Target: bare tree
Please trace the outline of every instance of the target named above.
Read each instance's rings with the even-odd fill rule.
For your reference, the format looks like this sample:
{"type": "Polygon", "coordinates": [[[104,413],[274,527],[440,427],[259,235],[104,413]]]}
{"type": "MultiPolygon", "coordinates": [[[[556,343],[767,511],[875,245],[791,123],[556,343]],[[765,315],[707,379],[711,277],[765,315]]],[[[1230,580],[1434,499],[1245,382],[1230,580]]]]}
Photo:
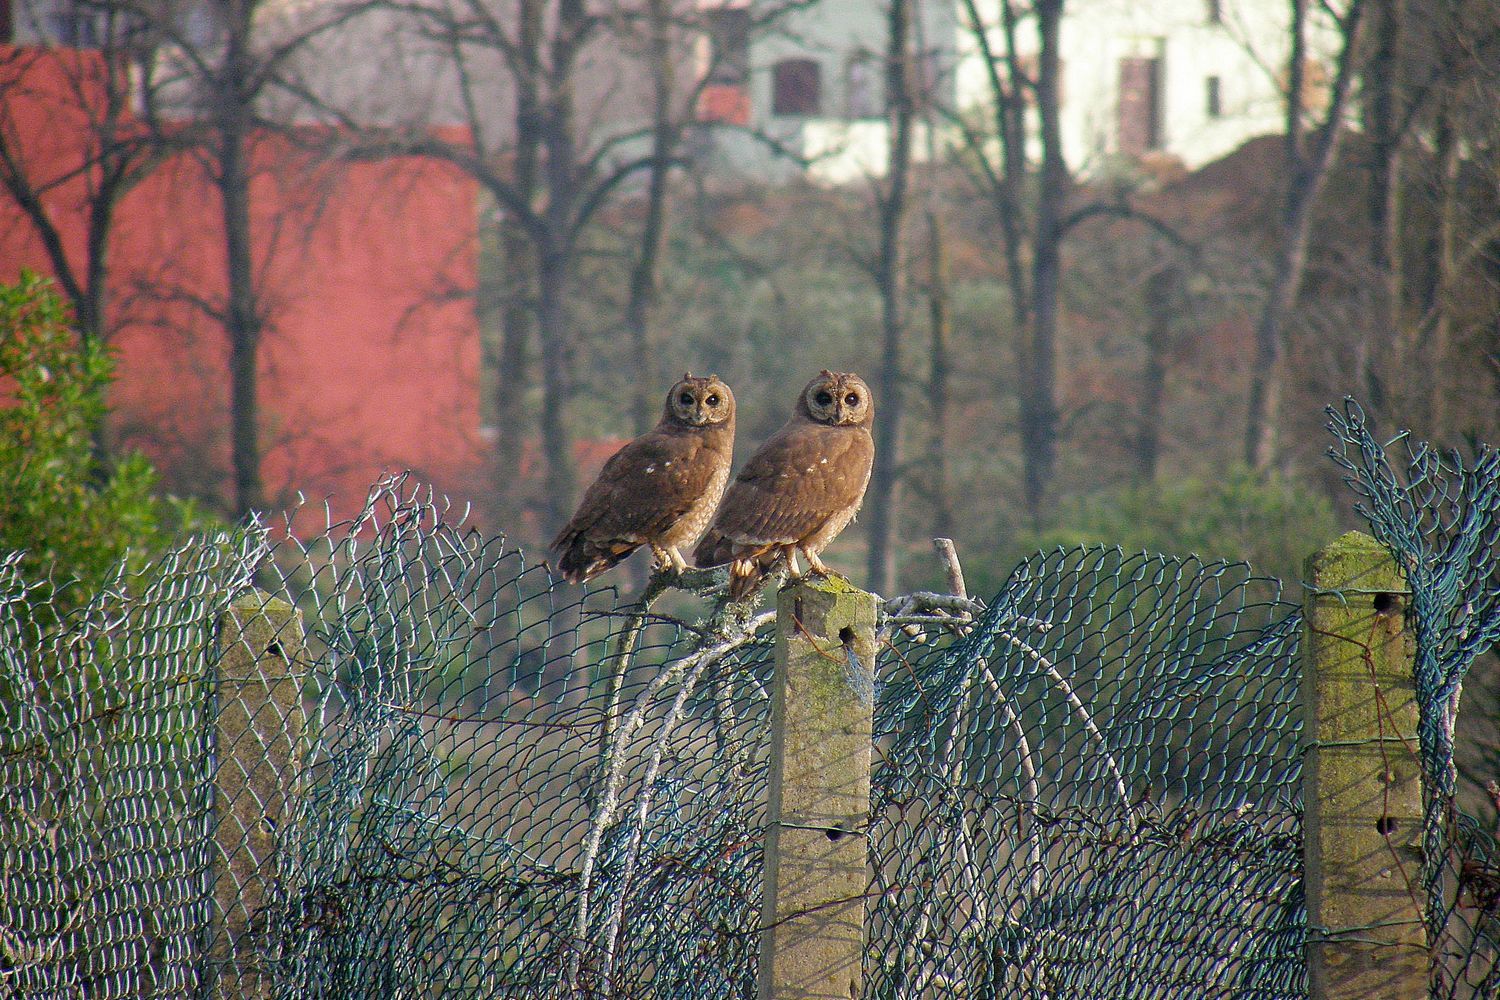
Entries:
{"type": "MultiPolygon", "coordinates": [[[[1055,472],[1060,419],[1056,385],[1056,361],[1063,240],[1073,226],[1101,210],[1099,205],[1068,213],[1071,182],[1062,147],[1060,90],[1061,72],[1060,32],[1065,0],[1034,0],[1025,6],[999,3],[1000,24],[993,25],[982,16],[976,0],[964,0],[967,27],[976,41],[986,71],[992,119],[987,122],[956,117],[965,145],[963,162],[970,166],[1000,219],[1013,317],[1021,340],[1019,402],[1025,502],[1034,522],[1039,522],[1055,472]],[[1033,165],[1027,157],[1028,112],[1034,107],[1041,159],[1033,165]],[[1034,21],[1036,44],[1034,58],[1027,58],[1018,44],[1019,29],[1026,20],[1034,21]],[[1035,181],[1035,196],[1027,196],[1028,183],[1035,181]]],[[[1110,210],[1131,215],[1125,205],[1110,210]]]]}
{"type": "Polygon", "coordinates": [[[906,321],[905,218],[907,213],[912,154],[912,133],[915,114],[912,72],[912,6],[909,0],[889,0],[886,64],[886,115],[889,132],[887,173],[876,191],[879,248],[873,272],[881,300],[882,328],[878,397],[881,413],[875,432],[876,460],[869,489],[868,586],[880,593],[890,592],[896,574],[895,539],[899,481],[901,428],[904,408],[902,343],[906,321]]]}
{"type": "Polygon", "coordinates": [[[1364,116],[1369,148],[1367,210],[1369,230],[1368,258],[1372,302],[1369,331],[1358,342],[1358,383],[1368,403],[1378,411],[1385,407],[1384,365],[1396,344],[1402,322],[1402,282],[1399,250],[1401,227],[1400,205],[1402,148],[1405,136],[1400,124],[1403,118],[1402,44],[1406,17],[1406,0],[1388,0],[1375,6],[1370,28],[1372,46],[1364,71],[1364,116]]]}
{"type": "Polygon", "coordinates": [[[1145,334],[1146,362],[1141,386],[1136,447],[1136,476],[1141,483],[1148,483],[1156,479],[1161,453],[1168,363],[1167,358],[1172,346],[1174,318],[1181,309],[1183,297],[1183,280],[1181,266],[1174,262],[1169,262],[1146,277],[1143,290],[1146,329],[1145,334]]]}
{"type": "Polygon", "coordinates": [[[954,529],[954,513],[948,473],[951,421],[951,376],[948,262],[943,223],[937,211],[930,209],[927,214],[929,269],[926,293],[929,306],[929,375],[927,389],[929,416],[926,487],[928,504],[932,512],[930,530],[933,537],[951,537],[954,529]]]}
{"type": "Polygon", "coordinates": [[[1025,497],[1034,519],[1038,517],[1055,469],[1059,418],[1056,397],[1056,349],[1061,271],[1061,245],[1066,229],[1063,218],[1069,178],[1061,146],[1060,120],[1060,29],[1064,0],[1036,0],[1035,9],[1039,41],[1036,92],[1042,150],[1035,213],[1031,288],[1032,312],[1030,338],[1024,357],[1022,390],[1020,395],[1022,451],[1025,464],[1025,497]]]}
{"type": "MultiPolygon", "coordinates": [[[[577,480],[567,403],[574,391],[574,358],[580,346],[572,304],[578,265],[587,248],[587,235],[598,214],[642,174],[649,177],[647,222],[633,276],[626,323],[633,337],[645,337],[663,226],[667,180],[686,104],[677,88],[677,63],[684,58],[683,15],[664,0],[652,0],[644,15],[627,8],[592,9],[581,0],[518,0],[491,5],[470,0],[398,0],[384,4],[418,38],[442,51],[456,91],[456,114],[474,141],[455,141],[434,133],[426,123],[381,126],[346,118],[345,123],[362,129],[356,156],[379,156],[404,151],[446,159],[472,175],[497,203],[507,232],[502,238],[509,270],[526,275],[528,315],[535,332],[542,389],[539,423],[545,469],[541,513],[546,529],[560,525],[571,511],[577,480]],[[640,115],[633,100],[643,82],[653,95],[650,115],[640,115]]],[[[513,296],[506,313],[501,354],[516,364],[525,356],[522,318],[513,296]]],[[[501,411],[515,414],[518,366],[506,375],[497,391],[509,397],[501,411]]],[[[519,425],[501,420],[502,435],[516,435],[519,425]]],[[[515,473],[502,462],[501,476],[515,473]]]]}
{"type": "Polygon", "coordinates": [[[141,116],[155,142],[155,156],[185,155],[202,163],[219,198],[225,283],[223,298],[210,298],[188,289],[157,291],[192,302],[224,328],[229,345],[230,429],[235,509],[242,514],[263,508],[266,500],[261,470],[262,453],[258,377],[259,352],[268,317],[252,217],[253,146],[261,137],[290,133],[290,122],[270,112],[277,96],[296,95],[300,87],[291,73],[295,58],[315,41],[346,24],[362,10],[356,5],[334,5],[294,18],[265,0],[214,0],[192,10],[150,0],[97,0],[97,7],[130,26],[135,39],[147,41],[149,54],[142,71],[154,84],[140,96],[141,116]]]}
{"type": "Polygon", "coordinates": [[[625,322],[630,336],[635,364],[632,404],[633,427],[636,434],[645,433],[657,420],[658,392],[653,386],[650,317],[656,298],[660,260],[667,227],[668,181],[683,129],[673,100],[678,97],[672,33],[673,17],[668,0],[646,0],[647,54],[652,93],[651,151],[644,216],[629,283],[625,322]]]}
{"type": "MultiPolygon", "coordinates": [[[[86,10],[96,50],[73,50],[41,46],[11,47],[0,61],[0,187],[22,214],[46,253],[49,269],[72,308],[76,330],[85,343],[104,343],[110,338],[110,239],[120,201],[161,161],[161,147],[133,113],[132,98],[153,88],[146,39],[126,12],[108,7],[98,11],[86,10]],[[57,136],[62,131],[73,137],[78,155],[60,163],[55,157],[57,136]],[[72,245],[64,234],[79,217],[83,222],[83,240],[72,245]],[[37,128],[37,120],[23,116],[47,115],[58,132],[37,128]]],[[[106,449],[103,423],[90,431],[96,456],[103,459],[106,449]]]]}
{"type": "Polygon", "coordinates": [[[1500,20],[1492,4],[1473,2],[1442,4],[1403,0],[1379,7],[1372,19],[1369,66],[1365,74],[1365,119],[1370,148],[1368,208],[1370,270],[1376,287],[1365,394],[1373,405],[1384,404],[1396,420],[1446,430],[1451,419],[1446,402],[1457,394],[1450,351],[1454,345],[1454,277],[1480,259],[1489,240],[1483,208],[1461,195],[1465,173],[1480,166],[1495,144],[1492,110],[1499,77],[1494,68],[1500,55],[1500,20]],[[1402,266],[1403,259],[1416,263],[1409,274],[1402,266]],[[1414,255],[1415,240],[1424,240],[1414,255]]]}
{"type": "Polygon", "coordinates": [[[1255,329],[1255,346],[1243,456],[1246,463],[1255,469],[1267,469],[1276,459],[1276,433],[1283,378],[1281,367],[1285,349],[1286,326],[1295,304],[1306,263],[1313,207],[1331,169],[1342,134],[1355,70],[1365,5],[1363,0],[1352,0],[1336,19],[1340,40],[1328,105],[1320,120],[1310,128],[1307,121],[1308,0],[1291,0],[1290,52],[1287,75],[1283,156],[1286,190],[1278,222],[1278,242],[1269,286],[1255,329]]]}

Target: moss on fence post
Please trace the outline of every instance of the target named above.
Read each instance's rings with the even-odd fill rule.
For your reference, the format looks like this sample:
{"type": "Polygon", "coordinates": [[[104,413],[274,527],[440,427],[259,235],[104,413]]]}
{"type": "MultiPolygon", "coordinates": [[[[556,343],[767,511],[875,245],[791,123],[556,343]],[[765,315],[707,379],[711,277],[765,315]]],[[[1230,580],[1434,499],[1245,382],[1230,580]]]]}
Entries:
{"type": "Polygon", "coordinates": [[[868,872],[867,868],[876,598],[836,578],[797,582],[779,594],[765,857],[766,865],[759,986],[760,1000],[796,1000],[861,996],[868,872]]]}
{"type": "Polygon", "coordinates": [[[1418,714],[1414,685],[1414,640],[1406,619],[1408,587],[1391,555],[1371,537],[1351,531],[1307,559],[1302,694],[1304,705],[1304,871],[1308,917],[1308,968],[1312,1000],[1416,1000],[1427,997],[1428,957],[1421,910],[1421,784],[1417,742],[1418,714]]]}
{"type": "Polygon", "coordinates": [[[214,749],[216,770],[213,861],[212,996],[250,999],[269,995],[271,981],[261,962],[268,886],[275,877],[273,847],[297,785],[298,744],[306,722],[301,698],[307,667],[300,613],[288,603],[257,591],[238,597],[219,622],[214,749]]]}

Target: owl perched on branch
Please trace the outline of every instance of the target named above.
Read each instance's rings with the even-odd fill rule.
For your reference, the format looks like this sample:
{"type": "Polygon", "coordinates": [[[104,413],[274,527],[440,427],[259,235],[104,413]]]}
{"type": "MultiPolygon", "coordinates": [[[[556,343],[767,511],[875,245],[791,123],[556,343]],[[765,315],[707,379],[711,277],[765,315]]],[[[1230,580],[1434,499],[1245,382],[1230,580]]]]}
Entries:
{"type": "Polygon", "coordinates": [[[630,441],[607,461],[596,480],[586,491],[575,514],[550,545],[560,554],[560,573],[568,582],[583,583],[616,565],[642,545],[649,545],[659,569],[686,569],[677,547],[690,544],[702,533],[723,494],[731,466],[736,403],[730,390],[717,376],[694,377],[689,373],[671,388],[661,420],[652,430],[630,441]]]}
{"type": "Polygon", "coordinates": [[[698,566],[729,565],[731,570],[730,598],[740,601],[753,592],[778,558],[785,557],[790,573],[800,575],[796,554],[801,553],[815,572],[829,572],[818,556],[856,515],[862,501],[873,465],[874,445],[871,431],[874,409],[869,387],[858,375],[823,371],[801,391],[792,419],[751,457],[727,492],[712,525],[693,551],[698,566]]]}

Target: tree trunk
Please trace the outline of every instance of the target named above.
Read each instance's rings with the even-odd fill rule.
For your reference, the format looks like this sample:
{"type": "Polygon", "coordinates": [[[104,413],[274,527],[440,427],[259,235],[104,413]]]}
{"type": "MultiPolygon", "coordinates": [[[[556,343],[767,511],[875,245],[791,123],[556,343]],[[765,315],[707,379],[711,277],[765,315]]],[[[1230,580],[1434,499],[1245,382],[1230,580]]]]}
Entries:
{"type": "Polygon", "coordinates": [[[494,387],[496,437],[494,486],[496,515],[500,520],[498,527],[509,532],[520,532],[525,505],[524,496],[525,483],[520,474],[528,431],[532,426],[526,404],[530,375],[528,342],[532,324],[533,268],[525,236],[518,231],[519,224],[507,216],[501,223],[500,239],[502,296],[500,321],[499,372],[494,387]]]}
{"type": "Polygon", "coordinates": [[[1037,99],[1041,125],[1042,164],[1040,173],[1031,282],[1032,302],[1031,329],[1020,396],[1020,414],[1024,475],[1024,497],[1033,523],[1040,526],[1045,499],[1055,472],[1057,427],[1056,380],[1055,361],[1061,267],[1062,212],[1067,190],[1067,173],[1061,145],[1059,92],[1060,66],[1059,39],[1064,0],[1037,0],[1036,9],[1040,42],[1037,79],[1037,99]]]}
{"type": "Polygon", "coordinates": [[[878,197],[880,244],[876,278],[882,301],[882,348],[875,430],[876,457],[866,507],[870,513],[868,533],[868,587],[879,593],[889,593],[896,577],[895,532],[898,495],[899,446],[903,406],[901,349],[905,319],[904,311],[906,287],[901,233],[907,205],[913,111],[911,85],[909,0],[891,0],[888,22],[887,81],[887,119],[890,130],[888,174],[885,191],[878,197]]]}
{"type": "Polygon", "coordinates": [[[949,321],[946,249],[941,221],[936,212],[928,212],[929,243],[929,308],[930,336],[928,397],[930,410],[930,430],[927,460],[929,471],[929,503],[932,514],[930,532],[933,537],[952,537],[954,521],[953,507],[949,489],[946,456],[949,448],[950,398],[949,321]]]}
{"type": "MultiPolygon", "coordinates": [[[[111,194],[101,188],[89,207],[86,259],[87,276],[80,301],[76,303],[76,318],[81,340],[86,344],[104,344],[107,338],[109,238],[112,228],[115,205],[124,192],[116,185],[110,184],[115,190],[111,194]]],[[[101,385],[98,392],[105,403],[89,430],[90,448],[94,461],[94,476],[97,485],[102,485],[110,467],[108,385],[101,385]]]]}
{"type": "Polygon", "coordinates": [[[1357,368],[1359,388],[1374,411],[1384,410],[1386,400],[1386,372],[1399,336],[1401,317],[1401,279],[1399,254],[1401,159],[1402,134],[1398,124],[1403,113],[1399,97],[1401,34],[1405,11],[1404,0],[1388,0],[1375,6],[1373,25],[1374,45],[1365,75],[1366,103],[1366,126],[1370,147],[1367,217],[1370,229],[1368,255],[1372,304],[1370,326],[1360,339],[1357,368]]]}
{"type": "Polygon", "coordinates": [[[225,322],[230,344],[231,392],[231,437],[236,513],[242,517],[265,507],[258,428],[258,350],[261,328],[255,296],[246,138],[242,120],[236,116],[222,128],[219,153],[219,184],[223,208],[226,261],[227,300],[225,322]]]}
{"type": "MultiPolygon", "coordinates": [[[[503,295],[501,319],[500,371],[494,387],[497,436],[494,471],[496,512],[505,531],[519,532],[523,523],[528,479],[521,476],[525,445],[533,425],[526,406],[530,375],[529,343],[536,297],[536,259],[524,221],[514,209],[503,212],[501,239],[503,295]]],[[[516,142],[509,188],[528,207],[536,192],[540,157],[542,115],[538,95],[541,54],[542,9],[535,0],[522,0],[517,11],[518,58],[512,68],[517,83],[516,142]]],[[[496,202],[505,203],[503,195],[496,193],[496,202]]]]}
{"type": "MultiPolygon", "coordinates": [[[[1006,47],[1005,53],[995,53],[976,0],[963,0],[970,31],[979,50],[994,109],[994,130],[1000,144],[1000,171],[986,173],[987,189],[1001,227],[1013,321],[1018,334],[1030,328],[1030,292],[1024,258],[1023,212],[1017,186],[1026,178],[1024,115],[1025,102],[1021,99],[1018,75],[1021,69],[1015,49],[1015,10],[1008,4],[1000,4],[1006,47]],[[1007,85],[1000,72],[1001,64],[1009,66],[1011,84],[1007,85]]],[[[978,155],[984,155],[982,150],[973,150],[978,155]]]]}
{"type": "Polygon", "coordinates": [[[544,537],[550,539],[572,514],[576,477],[572,438],[568,429],[565,411],[569,384],[568,323],[565,299],[566,292],[567,262],[560,254],[543,250],[538,265],[538,331],[541,347],[543,398],[540,420],[543,458],[545,467],[543,512],[545,523],[544,537]]]}
{"type": "Polygon", "coordinates": [[[1306,0],[1292,0],[1292,41],[1287,104],[1284,171],[1288,181],[1280,222],[1280,242],[1274,264],[1272,281],[1255,330],[1255,348],[1244,447],[1244,461],[1252,468],[1265,471],[1277,457],[1276,433],[1282,383],[1281,369],[1286,323],[1294,308],[1306,262],[1312,210],[1336,154],[1352,80],[1363,6],[1362,0],[1352,0],[1342,23],[1343,37],[1328,115],[1313,137],[1310,151],[1302,152],[1302,129],[1306,0]]]}
{"type": "Polygon", "coordinates": [[[666,200],[667,182],[677,138],[671,115],[674,74],[669,43],[669,10],[666,0],[649,0],[651,69],[653,86],[652,162],[649,174],[646,207],[638,253],[630,278],[626,323],[633,349],[634,381],[632,400],[633,427],[636,434],[644,433],[655,424],[660,403],[659,388],[653,385],[654,376],[649,329],[651,309],[655,303],[659,264],[666,225],[666,200]]]}
{"type": "Polygon", "coordinates": [[[217,176],[223,211],[227,299],[223,318],[230,345],[231,398],[230,403],[231,444],[236,513],[242,517],[265,507],[258,428],[258,349],[263,325],[256,294],[250,208],[250,169],[248,161],[253,95],[248,47],[252,28],[252,12],[249,0],[229,4],[224,51],[214,82],[217,176]]]}
{"type": "Polygon", "coordinates": [[[1457,265],[1458,224],[1460,209],[1459,175],[1461,144],[1453,119],[1454,110],[1451,98],[1445,95],[1440,110],[1434,141],[1434,176],[1431,188],[1432,201],[1438,206],[1438,223],[1428,257],[1430,264],[1423,295],[1423,315],[1422,334],[1407,353],[1412,361],[1422,358],[1424,363],[1403,366],[1407,372],[1424,370],[1431,373],[1420,391],[1428,427],[1436,429],[1449,427],[1447,365],[1452,335],[1452,286],[1457,265]]]}
{"type": "Polygon", "coordinates": [[[1145,287],[1144,303],[1146,315],[1146,362],[1142,380],[1137,441],[1137,480],[1142,483],[1151,483],[1157,476],[1160,456],[1167,366],[1166,359],[1173,337],[1173,317],[1180,299],[1182,275],[1175,265],[1169,265],[1149,275],[1145,287]]]}
{"type": "Polygon", "coordinates": [[[535,240],[538,290],[537,316],[543,367],[542,445],[545,464],[544,535],[549,538],[564,524],[572,512],[576,482],[575,456],[565,413],[571,389],[571,328],[566,296],[575,250],[574,209],[583,191],[573,131],[575,72],[575,57],[587,31],[588,17],[583,0],[560,0],[547,71],[547,95],[541,110],[540,141],[545,154],[544,173],[547,200],[542,219],[542,231],[535,240]]]}

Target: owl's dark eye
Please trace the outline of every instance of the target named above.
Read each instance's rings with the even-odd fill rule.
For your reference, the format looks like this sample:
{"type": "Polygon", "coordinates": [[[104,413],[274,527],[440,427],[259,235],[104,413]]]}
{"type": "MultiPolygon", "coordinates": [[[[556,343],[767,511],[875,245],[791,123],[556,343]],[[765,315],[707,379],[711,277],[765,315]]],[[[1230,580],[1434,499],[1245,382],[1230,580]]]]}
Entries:
{"type": "Polygon", "coordinates": [[[817,404],[821,406],[828,406],[832,404],[833,398],[831,394],[825,390],[818,393],[815,397],[817,404]]]}
{"type": "Polygon", "coordinates": [[[859,404],[860,399],[857,393],[850,392],[845,398],[844,402],[849,406],[853,407],[859,404]]]}
{"type": "Polygon", "coordinates": [[[684,392],[679,397],[679,401],[682,405],[687,406],[692,405],[693,401],[693,397],[690,393],[684,392]]]}
{"type": "Polygon", "coordinates": [[[705,401],[709,406],[716,406],[720,403],[719,397],[715,394],[710,394],[705,401]]]}

